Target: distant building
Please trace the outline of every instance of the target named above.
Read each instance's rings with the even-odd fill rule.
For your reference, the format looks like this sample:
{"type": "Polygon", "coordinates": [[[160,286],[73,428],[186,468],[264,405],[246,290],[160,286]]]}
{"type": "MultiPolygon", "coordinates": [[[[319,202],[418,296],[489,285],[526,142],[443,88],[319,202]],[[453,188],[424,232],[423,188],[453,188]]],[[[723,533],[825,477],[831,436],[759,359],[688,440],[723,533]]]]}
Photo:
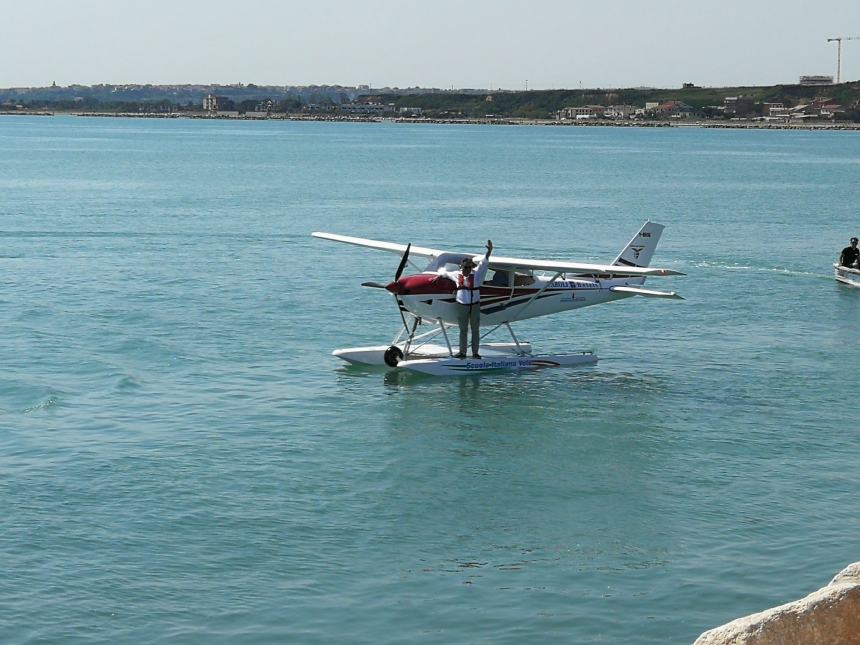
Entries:
{"type": "Polygon", "coordinates": [[[694,89],[700,87],[690,82],[686,82],[682,84],[682,89],[694,89]]]}
{"type": "Polygon", "coordinates": [[[807,107],[806,113],[823,118],[833,119],[837,112],[842,112],[844,111],[841,105],[834,102],[831,98],[821,97],[816,97],[807,107]]]}
{"type": "Polygon", "coordinates": [[[570,120],[594,118],[598,118],[603,117],[606,111],[606,107],[599,105],[586,105],[588,106],[568,107],[564,108],[557,113],[557,118],[561,120],[570,120]]]}
{"type": "Polygon", "coordinates": [[[634,105],[613,105],[606,108],[604,115],[606,118],[615,119],[625,119],[629,118],[635,114],[637,109],[634,105]]]}
{"type": "Polygon", "coordinates": [[[762,104],[763,112],[763,116],[768,117],[789,117],[789,112],[782,102],[774,102],[770,103],[766,102],[762,104]]]}
{"type": "Polygon", "coordinates": [[[399,107],[398,113],[402,116],[410,116],[415,117],[423,115],[423,109],[419,107],[399,107]]]}
{"type": "Polygon", "coordinates": [[[693,112],[693,108],[689,105],[681,101],[674,100],[670,100],[659,104],[655,110],[656,114],[666,117],[680,118],[689,116],[693,112]]]}
{"type": "Polygon", "coordinates": [[[271,99],[267,99],[260,102],[254,107],[254,111],[258,113],[264,113],[267,115],[271,113],[274,108],[274,103],[271,99]]]}
{"type": "Polygon", "coordinates": [[[833,76],[821,75],[808,75],[806,76],[800,76],[799,80],[799,84],[805,86],[833,85],[834,80],[833,76]]]}
{"type": "Polygon", "coordinates": [[[216,96],[208,93],[207,95],[203,100],[203,110],[212,113],[217,112],[230,111],[235,110],[234,100],[224,96],[216,96]]]}
{"type": "Polygon", "coordinates": [[[729,96],[724,98],[724,110],[726,114],[732,114],[740,116],[748,115],[754,111],[754,101],[752,97],[740,95],[738,96],[729,96]]]}
{"type": "Polygon", "coordinates": [[[340,106],[341,111],[351,114],[376,115],[380,115],[394,112],[395,108],[393,104],[372,103],[348,103],[340,106]]]}
{"type": "Polygon", "coordinates": [[[825,119],[832,119],[839,113],[844,111],[840,105],[834,103],[828,98],[816,98],[812,102],[805,104],[800,104],[787,110],[788,116],[791,120],[799,121],[825,119]]]}
{"type": "Polygon", "coordinates": [[[317,114],[332,113],[338,110],[339,106],[332,104],[326,104],[322,105],[318,104],[310,104],[302,106],[302,111],[306,113],[317,114]]]}

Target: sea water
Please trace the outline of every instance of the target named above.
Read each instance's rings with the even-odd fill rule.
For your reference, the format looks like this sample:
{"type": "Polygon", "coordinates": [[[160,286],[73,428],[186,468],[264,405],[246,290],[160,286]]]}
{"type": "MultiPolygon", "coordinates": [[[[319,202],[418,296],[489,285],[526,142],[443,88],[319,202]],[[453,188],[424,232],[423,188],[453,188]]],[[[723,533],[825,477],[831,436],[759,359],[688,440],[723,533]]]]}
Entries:
{"type": "Polygon", "coordinates": [[[860,234],[860,134],[851,132],[447,126],[376,124],[3,117],[0,131],[0,642],[484,643],[563,642],[684,643],[725,621],[806,595],[860,555],[860,422],[856,408],[860,334],[860,290],[837,285],[830,266],[851,235],[860,234]],[[683,294],[685,302],[639,299],[523,322],[517,334],[543,352],[594,349],[602,359],[596,367],[431,379],[347,366],[329,354],[335,348],[388,342],[401,323],[390,295],[358,285],[392,278],[398,255],[312,239],[316,230],[479,253],[491,237],[499,255],[609,262],[647,218],[667,225],[653,263],[688,274],[646,283],[683,294]]]}

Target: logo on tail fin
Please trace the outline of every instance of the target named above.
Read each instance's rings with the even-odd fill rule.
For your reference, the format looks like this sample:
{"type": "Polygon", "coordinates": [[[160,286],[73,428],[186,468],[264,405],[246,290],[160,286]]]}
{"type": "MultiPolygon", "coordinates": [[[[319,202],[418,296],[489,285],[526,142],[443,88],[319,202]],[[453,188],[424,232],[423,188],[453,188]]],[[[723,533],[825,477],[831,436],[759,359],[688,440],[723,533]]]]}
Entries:
{"type": "Polygon", "coordinates": [[[644,250],[645,246],[631,246],[628,248],[633,251],[635,260],[636,259],[638,259],[642,250],[644,250]]]}

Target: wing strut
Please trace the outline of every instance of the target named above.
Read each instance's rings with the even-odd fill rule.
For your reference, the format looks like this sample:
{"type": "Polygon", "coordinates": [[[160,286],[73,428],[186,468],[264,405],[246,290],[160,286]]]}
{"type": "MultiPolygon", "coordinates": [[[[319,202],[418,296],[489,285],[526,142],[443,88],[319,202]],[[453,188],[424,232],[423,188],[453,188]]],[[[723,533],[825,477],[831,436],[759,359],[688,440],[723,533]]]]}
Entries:
{"type": "Polygon", "coordinates": [[[526,353],[522,349],[518,340],[509,322],[504,323],[512,337],[517,348],[519,355],[523,355],[526,353]]]}
{"type": "Polygon", "coordinates": [[[561,276],[563,272],[559,271],[554,274],[552,278],[535,293],[526,303],[518,313],[518,317],[513,320],[508,322],[516,322],[534,301],[554,282],[561,276]]]}

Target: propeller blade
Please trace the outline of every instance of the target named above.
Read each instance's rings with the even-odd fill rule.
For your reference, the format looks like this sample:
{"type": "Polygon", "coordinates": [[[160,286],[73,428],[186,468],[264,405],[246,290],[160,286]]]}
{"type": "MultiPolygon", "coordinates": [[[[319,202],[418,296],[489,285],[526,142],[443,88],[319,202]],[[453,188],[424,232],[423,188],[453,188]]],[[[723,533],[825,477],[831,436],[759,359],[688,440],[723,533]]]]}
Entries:
{"type": "Polygon", "coordinates": [[[411,241],[407,246],[402,257],[394,278],[395,283],[398,279],[399,280],[406,266],[408,259],[411,246],[411,241]]]}
{"type": "Polygon", "coordinates": [[[379,284],[381,283],[371,282],[363,282],[360,286],[366,287],[384,289],[386,288],[385,285],[379,284]]]}

